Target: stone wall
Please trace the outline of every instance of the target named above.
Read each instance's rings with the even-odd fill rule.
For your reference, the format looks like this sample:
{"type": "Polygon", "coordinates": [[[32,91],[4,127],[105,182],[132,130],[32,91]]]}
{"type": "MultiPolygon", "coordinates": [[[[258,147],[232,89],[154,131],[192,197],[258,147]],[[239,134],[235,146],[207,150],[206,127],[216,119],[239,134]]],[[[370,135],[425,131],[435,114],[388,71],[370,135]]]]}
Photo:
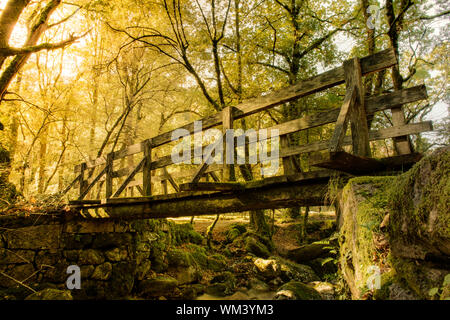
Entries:
{"type": "MultiPolygon", "coordinates": [[[[189,224],[180,225],[164,220],[142,220],[130,222],[123,222],[107,220],[64,220],[62,215],[53,216],[45,215],[33,215],[28,217],[22,216],[0,216],[0,299],[24,299],[35,291],[43,290],[48,288],[66,290],[67,266],[78,265],[81,270],[81,290],[71,290],[71,294],[74,299],[121,299],[152,295],[148,287],[155,289],[155,284],[174,286],[195,281],[196,270],[189,269],[187,265],[182,271],[183,266],[169,265],[171,248],[182,243],[202,243],[203,239],[189,224]],[[178,279],[167,276],[162,278],[156,275],[160,272],[169,272],[175,268],[185,279],[178,279]]],[[[158,291],[155,296],[162,295],[158,291]]]]}

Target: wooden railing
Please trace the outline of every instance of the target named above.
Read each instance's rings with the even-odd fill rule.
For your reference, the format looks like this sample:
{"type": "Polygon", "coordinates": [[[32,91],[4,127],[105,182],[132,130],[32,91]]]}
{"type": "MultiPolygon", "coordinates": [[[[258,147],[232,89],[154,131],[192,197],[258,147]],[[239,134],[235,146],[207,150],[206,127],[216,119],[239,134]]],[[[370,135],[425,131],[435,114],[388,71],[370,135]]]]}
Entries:
{"type": "MultiPolygon", "coordinates": [[[[369,130],[367,119],[371,117],[377,112],[394,108],[409,103],[427,98],[426,88],[422,85],[377,96],[366,97],[362,80],[364,76],[393,66],[397,63],[393,50],[389,49],[360,59],[356,58],[344,62],[343,66],[323,73],[293,85],[257,98],[248,100],[234,107],[228,107],[213,115],[201,119],[203,131],[221,125],[223,132],[233,128],[233,121],[283,104],[320,91],[345,83],[346,93],[342,107],[320,112],[275,125],[265,129],[270,130],[277,129],[283,141],[287,135],[309,129],[335,123],[334,131],[330,140],[312,142],[307,144],[291,146],[285,143],[281,145],[280,156],[283,160],[299,154],[320,151],[328,151],[326,159],[312,164],[322,167],[336,169],[336,161],[342,154],[344,146],[352,145],[352,156],[370,159],[371,154],[370,141],[400,137],[432,130],[432,125],[430,121],[410,124],[399,123],[395,126],[378,130],[369,130]],[[347,128],[350,124],[352,136],[346,136],[347,128]]],[[[229,164],[220,165],[216,164],[208,165],[204,163],[195,168],[184,168],[179,172],[170,174],[166,167],[173,164],[170,154],[155,158],[155,151],[161,152],[156,148],[170,144],[174,129],[89,162],[81,163],[75,167],[76,178],[65,191],[78,184],[79,188],[78,200],[83,200],[90,194],[90,198],[113,198],[121,196],[128,188],[131,192],[130,196],[134,196],[134,190],[142,196],[150,196],[154,193],[152,189],[156,183],[161,183],[162,193],[167,194],[169,184],[176,193],[180,191],[180,180],[188,179],[191,184],[199,182],[201,178],[217,182],[221,179],[215,172],[222,171],[222,182],[234,180],[234,166],[229,164]],[[131,156],[139,156],[140,160],[136,166],[115,169],[115,161],[131,156]],[[155,175],[156,169],[162,169],[162,174],[155,175]],[[142,178],[136,177],[142,172],[142,178]],[[97,185],[97,193],[93,192],[97,185]]],[[[194,122],[176,129],[186,129],[189,134],[194,134],[194,122]]],[[[284,165],[285,174],[291,174],[289,167],[284,165]]],[[[345,162],[350,154],[345,154],[345,162]]],[[[207,146],[201,146],[201,152],[207,146]]],[[[236,137],[235,141],[243,141],[236,137]]],[[[193,148],[191,154],[196,154],[193,148]]]]}

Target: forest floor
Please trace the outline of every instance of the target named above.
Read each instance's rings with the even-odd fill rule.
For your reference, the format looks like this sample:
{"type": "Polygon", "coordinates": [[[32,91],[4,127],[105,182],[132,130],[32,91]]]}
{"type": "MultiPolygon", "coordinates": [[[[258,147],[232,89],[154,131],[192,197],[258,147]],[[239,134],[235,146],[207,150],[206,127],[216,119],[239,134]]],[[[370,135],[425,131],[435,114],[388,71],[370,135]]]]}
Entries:
{"type": "MultiPolygon", "coordinates": [[[[302,220],[301,216],[297,219],[293,219],[285,217],[281,214],[276,214],[274,223],[275,227],[275,231],[272,237],[277,253],[282,254],[289,250],[291,250],[300,246],[299,239],[299,230],[302,220]]],[[[216,243],[224,242],[226,238],[226,233],[230,228],[230,226],[237,223],[244,224],[249,224],[248,213],[236,213],[234,214],[227,214],[221,215],[220,219],[217,223],[213,231],[213,241],[216,243]]],[[[335,211],[318,212],[310,211],[308,218],[308,242],[316,241],[322,238],[320,231],[315,227],[326,221],[335,220],[335,211]]],[[[194,230],[205,236],[207,227],[212,223],[216,216],[203,216],[195,217],[193,225],[194,230]]],[[[178,223],[185,223],[190,221],[191,217],[182,217],[170,219],[178,223]]],[[[270,218],[269,225],[272,226],[272,221],[270,218]]]]}

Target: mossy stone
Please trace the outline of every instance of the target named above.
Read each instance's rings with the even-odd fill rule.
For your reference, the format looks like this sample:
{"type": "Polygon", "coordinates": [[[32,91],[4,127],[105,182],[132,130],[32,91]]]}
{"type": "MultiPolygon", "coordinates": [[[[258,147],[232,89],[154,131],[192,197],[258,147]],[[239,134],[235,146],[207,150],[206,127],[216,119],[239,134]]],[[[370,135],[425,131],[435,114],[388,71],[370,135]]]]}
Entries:
{"type": "Polygon", "coordinates": [[[298,281],[290,281],[279,288],[277,293],[275,299],[280,300],[285,300],[283,299],[292,300],[322,300],[321,294],[314,289],[298,281]]]}

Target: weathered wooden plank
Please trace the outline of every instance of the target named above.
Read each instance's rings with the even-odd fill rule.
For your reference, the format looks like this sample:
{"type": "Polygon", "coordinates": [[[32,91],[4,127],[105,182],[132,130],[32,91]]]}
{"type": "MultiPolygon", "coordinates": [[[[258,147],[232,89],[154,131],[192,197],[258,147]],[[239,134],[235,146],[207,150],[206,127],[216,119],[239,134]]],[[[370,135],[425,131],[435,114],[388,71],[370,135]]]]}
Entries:
{"type": "Polygon", "coordinates": [[[401,155],[385,158],[380,159],[379,161],[381,161],[385,167],[385,170],[388,171],[402,170],[403,171],[409,170],[412,166],[423,158],[423,155],[419,153],[410,153],[412,154],[401,155]]]}
{"type": "Polygon", "coordinates": [[[196,183],[189,183],[181,184],[180,187],[180,191],[229,191],[242,190],[245,188],[244,187],[241,183],[237,182],[198,182],[196,183]]]}
{"type": "Polygon", "coordinates": [[[378,111],[389,109],[395,106],[418,101],[426,99],[428,97],[425,85],[419,85],[413,87],[404,89],[381,95],[367,98],[365,100],[366,112],[369,116],[369,114],[373,114],[378,111]]]}
{"type": "MultiPolygon", "coordinates": [[[[432,121],[426,121],[419,123],[414,123],[398,127],[391,127],[378,130],[373,130],[369,132],[369,140],[372,141],[387,139],[396,137],[397,136],[416,134],[433,130],[432,121]]],[[[319,141],[304,145],[297,146],[293,146],[286,149],[280,149],[280,157],[286,157],[303,153],[321,151],[327,149],[330,143],[329,139],[324,141],[319,141]]],[[[351,137],[347,136],[343,139],[342,146],[351,145],[351,137]]]]}
{"type": "Polygon", "coordinates": [[[344,70],[347,89],[354,88],[356,89],[356,102],[350,110],[352,145],[353,146],[352,151],[353,154],[365,157],[371,157],[371,152],[369,142],[369,131],[367,123],[367,117],[365,109],[365,97],[364,86],[362,82],[362,75],[360,61],[357,57],[344,62],[344,70]]]}
{"type": "Polygon", "coordinates": [[[151,139],[148,139],[136,144],[130,145],[120,150],[113,153],[113,156],[115,160],[116,160],[139,153],[144,151],[144,147],[146,143],[149,143],[151,139]]]}
{"type": "Polygon", "coordinates": [[[323,155],[321,160],[314,161],[311,165],[324,168],[341,171],[352,174],[361,174],[383,170],[384,166],[381,162],[375,159],[366,157],[356,156],[343,151],[337,152],[328,152],[324,155],[323,155]]]}
{"type": "Polygon", "coordinates": [[[198,167],[191,181],[191,183],[197,183],[204,174],[206,171],[211,161],[211,160],[215,155],[215,151],[216,147],[223,143],[223,142],[225,138],[225,134],[223,134],[222,138],[217,141],[215,141],[212,148],[210,153],[202,164],[198,166],[198,167]]]}
{"type": "Polygon", "coordinates": [[[78,181],[79,184],[80,180],[81,174],[78,174],[74,180],[72,180],[72,181],[62,192],[63,196],[64,195],[71,189],[75,186],[78,181]]]}
{"type": "Polygon", "coordinates": [[[118,197],[128,185],[134,178],[137,173],[141,171],[144,166],[144,165],[147,160],[146,158],[143,158],[135,168],[129,175],[122,184],[117,190],[114,194],[113,197],[118,197]]]}
{"type": "MultiPolygon", "coordinates": [[[[175,190],[177,192],[181,191],[178,185],[175,181],[171,174],[167,171],[167,170],[164,166],[163,170],[164,176],[168,179],[166,180],[161,180],[164,181],[169,181],[172,186],[175,190]]],[[[166,189],[167,187],[167,182],[165,187],[166,189]]]]}
{"type": "MultiPolygon", "coordinates": [[[[107,157],[103,156],[102,157],[94,159],[93,161],[89,161],[85,162],[86,166],[86,169],[89,169],[100,165],[104,165],[106,162],[106,158],[107,157]]],[[[76,165],[74,169],[74,172],[77,173],[80,171],[82,163],[78,165],[76,165]]]]}
{"type": "Polygon", "coordinates": [[[106,192],[106,198],[112,197],[111,196],[113,192],[112,190],[113,186],[113,178],[112,174],[113,170],[113,156],[111,153],[107,155],[106,168],[106,178],[105,182],[106,192]]]}
{"type": "Polygon", "coordinates": [[[142,196],[144,196],[144,192],[141,186],[142,185],[137,185],[135,186],[141,195],[142,196]]]}
{"type": "Polygon", "coordinates": [[[259,209],[271,209],[311,205],[324,205],[325,194],[328,192],[327,181],[323,181],[319,183],[304,184],[300,183],[291,183],[285,186],[267,187],[259,189],[250,189],[239,192],[225,193],[221,192],[217,193],[188,193],[180,198],[180,194],[173,194],[179,196],[168,199],[170,195],[165,196],[166,200],[152,200],[142,201],[142,199],[127,203],[111,203],[107,204],[106,211],[110,219],[140,219],[174,217],[198,215],[207,215],[231,212],[238,212],[259,209]]]}
{"type": "MultiPolygon", "coordinates": [[[[214,173],[216,172],[211,171],[207,173],[209,173],[209,174],[212,178],[214,182],[219,182],[220,180],[216,174],[214,173]]],[[[211,167],[210,165],[210,169],[214,169],[211,167]]]]}
{"type": "Polygon", "coordinates": [[[355,87],[350,87],[352,88],[347,88],[347,90],[342,107],[341,107],[340,111],[335,127],[332,138],[330,140],[329,146],[330,152],[337,152],[342,150],[342,143],[346,133],[351,111],[355,104],[357,95],[357,91],[355,87]]]}
{"type": "Polygon", "coordinates": [[[143,167],[143,187],[142,187],[144,194],[144,196],[150,196],[152,192],[151,172],[152,152],[152,140],[147,140],[142,144],[144,144],[143,148],[145,161],[143,167]]]}
{"type": "Polygon", "coordinates": [[[83,193],[86,186],[85,183],[85,173],[87,168],[87,164],[86,163],[82,163],[80,167],[79,182],[79,195],[80,197],[83,193]]]}
{"type": "Polygon", "coordinates": [[[168,194],[168,191],[167,180],[162,180],[161,183],[163,190],[163,194],[166,195],[168,194]]]}
{"type": "Polygon", "coordinates": [[[233,147],[229,147],[226,141],[227,131],[230,131],[233,136],[233,113],[232,115],[233,107],[227,107],[222,110],[222,131],[224,135],[223,142],[223,181],[236,181],[235,175],[234,164],[233,166],[234,160],[234,156],[235,152],[234,147],[234,138],[232,139],[233,143],[233,147]]]}
{"type": "Polygon", "coordinates": [[[93,180],[83,191],[80,195],[78,199],[78,200],[82,200],[89,192],[92,188],[100,179],[104,174],[105,176],[106,170],[107,172],[107,167],[106,167],[101,170],[101,171],[93,180]]]}

